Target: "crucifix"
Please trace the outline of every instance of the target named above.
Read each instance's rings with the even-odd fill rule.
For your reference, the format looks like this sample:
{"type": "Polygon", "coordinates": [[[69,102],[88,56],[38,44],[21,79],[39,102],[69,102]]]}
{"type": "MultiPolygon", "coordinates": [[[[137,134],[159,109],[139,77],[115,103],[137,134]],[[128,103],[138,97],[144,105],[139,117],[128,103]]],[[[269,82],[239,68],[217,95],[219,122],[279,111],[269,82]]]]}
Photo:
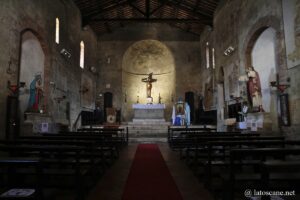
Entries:
{"type": "Polygon", "coordinates": [[[142,77],[142,82],[145,82],[146,84],[146,90],[147,98],[153,98],[151,97],[152,83],[157,81],[157,79],[153,79],[152,77],[153,73],[149,73],[148,76],[149,77],[143,78],[142,77]]]}

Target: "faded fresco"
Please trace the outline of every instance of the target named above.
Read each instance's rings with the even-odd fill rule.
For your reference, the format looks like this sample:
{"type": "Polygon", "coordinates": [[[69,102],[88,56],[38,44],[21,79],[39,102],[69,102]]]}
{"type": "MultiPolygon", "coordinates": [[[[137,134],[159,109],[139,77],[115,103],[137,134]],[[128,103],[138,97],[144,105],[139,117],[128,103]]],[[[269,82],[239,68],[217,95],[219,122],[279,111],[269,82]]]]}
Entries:
{"type": "Polygon", "coordinates": [[[81,96],[81,106],[85,108],[94,109],[95,105],[95,86],[93,80],[87,75],[83,73],[81,77],[81,86],[79,91],[81,96]]]}
{"type": "Polygon", "coordinates": [[[295,44],[295,48],[293,52],[289,54],[288,55],[288,59],[293,60],[299,60],[300,58],[300,1],[296,1],[295,4],[295,11],[294,26],[294,30],[295,44]]]}
{"type": "Polygon", "coordinates": [[[300,64],[300,0],[290,0],[288,1],[283,1],[283,11],[284,27],[286,44],[287,60],[288,68],[291,68],[296,66],[300,64]]]}

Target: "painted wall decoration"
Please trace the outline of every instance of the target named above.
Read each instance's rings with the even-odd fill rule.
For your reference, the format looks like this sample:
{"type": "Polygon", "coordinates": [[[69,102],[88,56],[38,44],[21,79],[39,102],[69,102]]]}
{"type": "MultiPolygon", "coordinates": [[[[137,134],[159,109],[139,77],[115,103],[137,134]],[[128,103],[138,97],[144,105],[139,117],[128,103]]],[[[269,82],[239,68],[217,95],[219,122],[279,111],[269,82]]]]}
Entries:
{"type": "Polygon", "coordinates": [[[94,109],[95,107],[95,85],[91,77],[90,77],[86,74],[83,73],[81,77],[81,86],[79,92],[80,92],[81,100],[81,106],[85,108],[94,109]]]}
{"type": "Polygon", "coordinates": [[[209,111],[213,105],[213,86],[212,81],[211,79],[207,79],[209,80],[205,83],[204,94],[204,110],[209,111]]]}
{"type": "Polygon", "coordinates": [[[300,64],[300,1],[298,0],[291,0],[287,1],[282,1],[283,7],[284,30],[285,32],[286,49],[287,55],[287,63],[289,68],[295,67],[296,66],[300,64]]]}
{"type": "Polygon", "coordinates": [[[290,120],[289,105],[288,94],[282,94],[279,96],[280,104],[280,121],[281,125],[286,126],[290,126],[290,120]]]}

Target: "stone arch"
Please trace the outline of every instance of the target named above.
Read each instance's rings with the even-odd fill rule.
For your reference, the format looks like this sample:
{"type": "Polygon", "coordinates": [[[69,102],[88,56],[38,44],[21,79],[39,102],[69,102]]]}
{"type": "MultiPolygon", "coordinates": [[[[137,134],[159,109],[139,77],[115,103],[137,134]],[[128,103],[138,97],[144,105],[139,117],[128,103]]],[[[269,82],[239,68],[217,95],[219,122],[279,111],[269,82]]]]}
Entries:
{"type": "MultiPolygon", "coordinates": [[[[242,51],[242,57],[244,60],[245,67],[244,70],[253,65],[252,64],[252,51],[254,47],[256,42],[259,38],[267,29],[271,28],[275,31],[274,38],[275,64],[275,67],[277,74],[279,82],[286,80],[288,72],[287,70],[287,66],[285,58],[285,47],[283,42],[284,40],[284,34],[282,26],[281,21],[278,17],[270,15],[272,16],[267,16],[260,19],[251,27],[245,39],[245,42],[242,51]]],[[[277,96],[270,91],[271,95],[271,105],[270,112],[265,114],[265,121],[263,126],[266,127],[272,128],[272,130],[278,130],[278,112],[276,104],[277,100],[277,96]]]]}
{"type": "Polygon", "coordinates": [[[145,83],[141,82],[141,79],[147,77],[147,74],[153,72],[153,78],[158,80],[152,84],[152,91],[153,103],[158,103],[159,95],[162,99],[161,100],[166,106],[165,113],[165,117],[171,118],[172,97],[175,93],[175,64],[172,52],[165,44],[157,40],[150,40],[141,40],[134,43],[128,47],[123,56],[122,65],[122,90],[123,96],[126,100],[122,101],[122,116],[125,121],[131,120],[133,116],[132,104],[137,102],[142,103],[147,103],[146,91],[146,87],[145,83]]]}
{"type": "MultiPolygon", "coordinates": [[[[44,71],[45,65],[45,51],[40,41],[42,40],[38,33],[31,29],[24,29],[21,33],[20,46],[19,65],[18,78],[18,82],[25,82],[27,90],[19,93],[20,109],[21,115],[27,110],[28,106],[29,93],[27,92],[30,86],[31,81],[32,81],[37,73],[41,73],[40,74],[42,78],[43,85],[43,89],[45,84],[44,78],[45,70],[44,71]]],[[[42,110],[44,110],[44,98],[41,105],[43,105],[42,110]]]]}
{"type": "Polygon", "coordinates": [[[32,19],[28,17],[23,17],[20,21],[19,27],[17,31],[20,33],[19,40],[19,52],[18,59],[19,57],[18,70],[18,79],[17,81],[19,84],[20,80],[20,70],[21,64],[20,60],[21,56],[22,40],[22,36],[26,31],[30,31],[38,40],[41,46],[45,56],[44,63],[44,84],[43,88],[45,96],[44,97],[45,108],[44,112],[48,112],[49,108],[52,107],[51,102],[50,100],[49,102],[50,96],[50,88],[49,88],[51,68],[51,56],[52,54],[49,47],[49,42],[46,38],[47,34],[48,34],[46,30],[40,26],[32,19]]]}
{"type": "Polygon", "coordinates": [[[245,64],[245,69],[246,69],[252,65],[251,53],[256,41],[259,37],[265,30],[269,28],[273,28],[275,31],[275,49],[276,65],[276,69],[279,76],[279,80],[285,80],[287,77],[287,67],[285,57],[285,47],[283,42],[284,38],[284,33],[281,26],[280,19],[274,16],[267,16],[260,19],[252,26],[245,39],[244,47],[243,48],[245,64]]]}

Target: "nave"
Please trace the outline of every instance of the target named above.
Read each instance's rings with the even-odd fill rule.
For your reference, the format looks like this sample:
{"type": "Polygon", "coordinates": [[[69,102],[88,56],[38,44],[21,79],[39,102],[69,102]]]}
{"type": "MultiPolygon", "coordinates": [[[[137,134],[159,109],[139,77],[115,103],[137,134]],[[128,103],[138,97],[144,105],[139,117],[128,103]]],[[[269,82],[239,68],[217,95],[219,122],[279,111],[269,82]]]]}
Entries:
{"type": "Polygon", "coordinates": [[[299,156],[300,134],[300,0],[50,0],[0,0],[0,199],[72,200],[101,199],[145,200],[149,199],[268,200],[286,200],[299,199],[300,171],[299,156]]]}
{"type": "Polygon", "coordinates": [[[0,157],[1,198],[7,198],[16,193],[28,192],[33,191],[28,197],[35,199],[123,199],[192,199],[217,200],[262,199],[267,198],[284,200],[298,199],[297,194],[300,183],[299,169],[300,141],[290,139],[277,135],[265,135],[258,133],[243,133],[236,131],[220,132],[207,128],[199,128],[191,126],[187,128],[169,127],[168,142],[136,143],[130,141],[124,128],[96,129],[85,129],[75,132],[68,132],[57,134],[45,134],[38,136],[24,136],[14,140],[0,140],[1,159],[0,157]]]}
{"type": "MultiPolygon", "coordinates": [[[[135,155],[136,149],[138,145],[137,143],[132,143],[134,144],[129,144],[127,148],[120,154],[120,158],[101,180],[98,183],[95,187],[89,194],[87,200],[105,199],[109,199],[114,200],[122,199],[123,189],[125,186],[130,168],[135,155]]],[[[209,193],[204,187],[196,178],[193,174],[183,162],[181,162],[176,152],[171,151],[166,143],[159,143],[158,145],[160,150],[174,180],[184,200],[199,200],[204,199],[211,200],[213,199],[209,193]]]]}

